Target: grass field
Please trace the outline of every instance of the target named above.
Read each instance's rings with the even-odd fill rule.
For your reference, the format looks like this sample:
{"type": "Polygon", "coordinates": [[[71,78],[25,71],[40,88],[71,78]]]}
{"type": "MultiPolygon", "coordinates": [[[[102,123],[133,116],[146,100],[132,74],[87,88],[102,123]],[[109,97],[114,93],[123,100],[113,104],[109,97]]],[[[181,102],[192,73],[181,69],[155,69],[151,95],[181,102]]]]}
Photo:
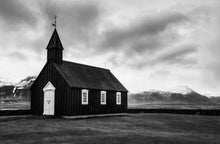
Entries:
{"type": "MultiPolygon", "coordinates": [[[[220,104],[210,105],[206,104],[208,105],[188,104],[165,104],[147,103],[142,104],[138,103],[140,104],[128,104],[128,108],[133,109],[139,108],[144,109],[205,109],[207,110],[220,109],[220,104]]],[[[18,109],[23,110],[30,109],[30,102],[24,101],[19,101],[10,103],[8,102],[4,103],[0,103],[0,110],[16,110],[18,109]]]]}
{"type": "Polygon", "coordinates": [[[207,116],[185,115],[163,114],[129,114],[128,116],[95,118],[74,120],[59,118],[44,118],[39,116],[19,117],[0,117],[0,143],[65,143],[70,143],[107,144],[111,143],[116,144],[120,143],[131,144],[150,144],[154,143],[165,144],[220,144],[220,117],[216,116],[207,116]]]}
{"type": "Polygon", "coordinates": [[[17,109],[22,110],[30,109],[30,102],[24,101],[18,101],[16,102],[10,102],[12,103],[8,102],[2,103],[1,101],[0,106],[0,110],[19,110],[17,109]]]}
{"type": "MultiPolygon", "coordinates": [[[[220,104],[192,104],[172,103],[171,104],[167,103],[166,104],[160,103],[138,103],[136,104],[132,103],[128,103],[128,108],[133,109],[152,109],[205,109],[207,110],[220,109],[220,104]]],[[[30,102],[28,101],[10,101],[4,102],[6,101],[0,101],[0,110],[21,110],[30,109],[30,102]]]]}

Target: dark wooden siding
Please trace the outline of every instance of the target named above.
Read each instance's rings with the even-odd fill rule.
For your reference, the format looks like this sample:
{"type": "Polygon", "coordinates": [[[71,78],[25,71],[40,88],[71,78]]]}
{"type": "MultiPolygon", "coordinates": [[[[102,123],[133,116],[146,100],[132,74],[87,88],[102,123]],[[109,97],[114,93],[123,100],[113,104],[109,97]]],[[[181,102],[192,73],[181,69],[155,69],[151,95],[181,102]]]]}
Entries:
{"type": "Polygon", "coordinates": [[[34,83],[31,88],[31,110],[33,114],[36,114],[41,115],[43,112],[43,98],[44,94],[43,89],[44,87],[47,83],[49,80],[55,87],[55,115],[79,115],[94,114],[117,113],[121,113],[126,112],[127,108],[127,92],[121,92],[121,105],[116,105],[116,91],[106,91],[106,105],[101,105],[100,99],[100,95],[102,90],[92,89],[88,89],[89,91],[89,95],[88,99],[89,101],[88,105],[82,105],[81,102],[81,91],[83,88],[82,89],[78,88],[71,88],[63,78],[57,70],[52,63],[48,62],[43,69],[34,83]]]}
{"type": "Polygon", "coordinates": [[[127,110],[127,92],[122,92],[121,99],[121,105],[116,105],[116,91],[106,91],[106,105],[101,105],[100,99],[101,91],[103,90],[99,90],[89,89],[88,105],[82,105],[81,102],[81,90],[83,89],[76,88],[72,88],[72,91],[71,96],[69,100],[70,107],[69,108],[67,115],[80,115],[97,114],[116,113],[125,113],[127,110]]]}
{"type": "Polygon", "coordinates": [[[55,114],[58,115],[66,114],[68,109],[69,97],[71,94],[71,89],[67,84],[66,82],[59,73],[53,65],[52,63],[48,62],[43,69],[34,83],[31,88],[31,110],[33,114],[37,114],[41,115],[43,112],[43,98],[44,94],[43,89],[44,87],[47,83],[49,80],[55,87],[55,114]]]}
{"type": "Polygon", "coordinates": [[[63,62],[62,61],[62,50],[58,50],[54,48],[49,49],[47,52],[47,57],[48,55],[47,60],[47,61],[51,61],[59,63],[63,62]]]}

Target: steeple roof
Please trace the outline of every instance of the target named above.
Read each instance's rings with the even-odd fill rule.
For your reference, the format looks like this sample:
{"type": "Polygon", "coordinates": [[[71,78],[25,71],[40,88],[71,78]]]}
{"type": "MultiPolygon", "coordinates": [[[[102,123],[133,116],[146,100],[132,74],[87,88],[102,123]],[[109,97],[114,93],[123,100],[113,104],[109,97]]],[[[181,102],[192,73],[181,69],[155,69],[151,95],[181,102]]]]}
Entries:
{"type": "Polygon", "coordinates": [[[53,48],[63,50],[63,47],[58,34],[56,28],[55,28],[53,33],[48,44],[46,49],[52,49],[53,48]]]}

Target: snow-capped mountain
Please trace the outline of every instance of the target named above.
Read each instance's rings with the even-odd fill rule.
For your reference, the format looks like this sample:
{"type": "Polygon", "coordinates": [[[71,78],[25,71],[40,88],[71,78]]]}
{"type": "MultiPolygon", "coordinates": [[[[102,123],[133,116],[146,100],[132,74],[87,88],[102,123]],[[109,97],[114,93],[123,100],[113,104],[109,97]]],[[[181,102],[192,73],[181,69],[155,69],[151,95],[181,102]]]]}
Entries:
{"type": "Polygon", "coordinates": [[[220,104],[220,96],[216,97],[210,97],[210,99],[212,102],[220,104]]]}
{"type": "Polygon", "coordinates": [[[20,83],[12,84],[14,83],[1,82],[2,85],[0,87],[0,100],[6,100],[4,99],[10,100],[14,99],[13,100],[17,99],[28,100],[30,99],[30,91],[29,89],[31,85],[32,85],[36,78],[36,76],[29,76],[27,77],[19,82],[20,83]]]}
{"type": "Polygon", "coordinates": [[[36,78],[36,76],[30,76],[26,77],[25,79],[23,79],[18,83],[14,85],[17,89],[29,89],[31,85],[32,85],[36,78]]]}
{"type": "Polygon", "coordinates": [[[168,92],[172,93],[176,93],[185,94],[196,92],[192,90],[192,89],[185,85],[177,85],[179,86],[175,86],[174,88],[168,90],[168,92]]]}
{"type": "Polygon", "coordinates": [[[128,95],[128,99],[129,103],[152,103],[171,104],[198,104],[209,103],[213,103],[209,98],[198,93],[186,86],[179,86],[175,89],[173,89],[166,91],[156,90],[152,90],[146,91],[139,93],[132,93],[128,95]]]}
{"type": "MultiPolygon", "coordinates": [[[[176,87],[166,91],[159,90],[155,90],[151,89],[151,90],[138,93],[129,93],[128,96],[128,101],[130,104],[135,103],[150,103],[171,104],[192,104],[213,103],[220,103],[220,97],[211,97],[209,98],[196,92],[187,86],[178,86],[176,87]]],[[[30,91],[29,89],[30,87],[36,79],[36,76],[29,76],[24,79],[22,79],[19,83],[13,84],[14,83],[4,82],[0,81],[0,101],[7,99],[13,99],[30,100],[30,91]]]]}

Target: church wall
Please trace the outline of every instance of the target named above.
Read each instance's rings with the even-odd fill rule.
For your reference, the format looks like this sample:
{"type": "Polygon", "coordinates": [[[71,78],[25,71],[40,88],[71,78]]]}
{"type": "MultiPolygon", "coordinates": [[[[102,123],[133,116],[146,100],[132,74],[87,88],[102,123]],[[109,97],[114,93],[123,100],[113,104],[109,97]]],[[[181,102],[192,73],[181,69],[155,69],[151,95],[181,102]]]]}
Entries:
{"type": "Polygon", "coordinates": [[[116,105],[116,91],[106,91],[106,105],[101,105],[100,99],[101,91],[103,90],[89,89],[88,100],[88,105],[82,105],[81,100],[81,90],[83,89],[77,88],[72,88],[71,96],[69,98],[68,107],[69,109],[66,115],[80,115],[97,114],[116,113],[125,113],[127,110],[127,92],[121,92],[121,105],[116,105]]]}
{"type": "Polygon", "coordinates": [[[44,94],[43,89],[44,87],[47,83],[49,80],[55,87],[55,115],[60,115],[64,114],[68,112],[68,110],[67,106],[69,102],[69,97],[71,94],[71,89],[69,86],[56,69],[51,62],[48,62],[44,67],[43,69],[34,83],[31,88],[31,110],[33,114],[43,115],[43,100],[44,94]]]}

